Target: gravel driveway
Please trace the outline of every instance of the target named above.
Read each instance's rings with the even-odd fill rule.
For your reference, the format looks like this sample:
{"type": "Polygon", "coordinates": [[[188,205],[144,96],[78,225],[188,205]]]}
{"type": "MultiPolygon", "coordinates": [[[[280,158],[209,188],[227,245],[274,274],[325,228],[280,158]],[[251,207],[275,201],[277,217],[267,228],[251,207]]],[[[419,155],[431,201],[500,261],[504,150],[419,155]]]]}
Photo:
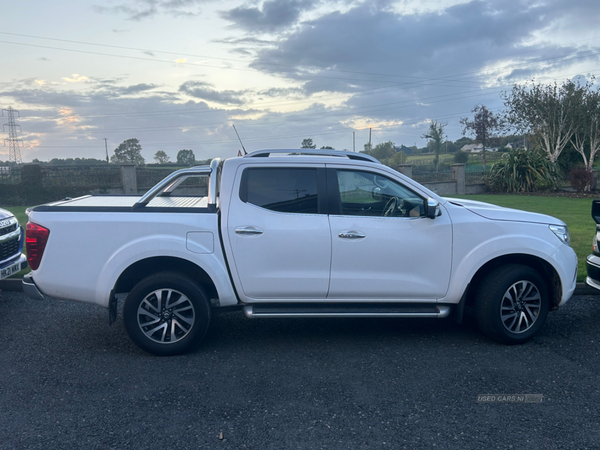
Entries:
{"type": "Polygon", "coordinates": [[[560,312],[551,314],[540,336],[524,346],[497,345],[478,334],[472,325],[459,326],[447,320],[349,319],[279,319],[247,320],[239,311],[216,315],[204,341],[193,354],[165,359],[144,354],[127,338],[121,318],[109,328],[107,311],[96,306],[49,299],[40,303],[15,292],[0,292],[0,449],[108,448],[179,449],[286,449],[511,448],[600,448],[600,297],[575,296],[560,312]],[[542,403],[477,403],[477,394],[542,394],[542,403]]]}

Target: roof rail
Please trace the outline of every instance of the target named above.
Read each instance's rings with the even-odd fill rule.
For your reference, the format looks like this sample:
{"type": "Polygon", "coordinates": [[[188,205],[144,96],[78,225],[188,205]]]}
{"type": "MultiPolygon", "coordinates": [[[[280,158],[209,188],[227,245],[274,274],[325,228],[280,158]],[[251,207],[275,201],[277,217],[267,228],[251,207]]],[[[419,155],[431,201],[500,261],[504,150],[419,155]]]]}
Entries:
{"type": "Polygon", "coordinates": [[[372,162],[380,164],[380,161],[369,155],[362,153],[325,149],[266,149],[262,150],[254,151],[244,156],[244,158],[257,157],[267,157],[273,154],[286,155],[332,156],[339,157],[346,157],[349,159],[359,160],[372,162]]]}

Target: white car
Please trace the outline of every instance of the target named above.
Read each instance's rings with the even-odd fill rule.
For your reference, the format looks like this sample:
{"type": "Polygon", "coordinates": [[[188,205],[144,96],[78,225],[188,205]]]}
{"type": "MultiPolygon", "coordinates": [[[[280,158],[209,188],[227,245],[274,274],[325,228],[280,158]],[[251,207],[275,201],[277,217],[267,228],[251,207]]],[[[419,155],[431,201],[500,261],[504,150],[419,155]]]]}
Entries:
{"type": "Polygon", "coordinates": [[[155,354],[177,354],[188,350],[204,335],[214,308],[239,307],[248,318],[305,317],[446,317],[453,314],[460,322],[465,305],[473,306],[482,332],[503,343],[521,343],[533,337],[544,324],[548,312],[567,302],[576,287],[577,261],[565,223],[555,218],[466,200],[445,199],[369,156],[360,153],[304,150],[266,150],[173,173],[143,196],[88,196],[34,207],[28,211],[27,242],[36,252],[30,259],[31,275],[24,278],[24,291],[35,298],[53,297],[94,303],[109,309],[112,321],[116,315],[117,294],[125,293],[124,322],[130,337],[143,349],[155,354]],[[176,194],[178,185],[188,177],[208,177],[208,194],[189,197],[176,194]]]}

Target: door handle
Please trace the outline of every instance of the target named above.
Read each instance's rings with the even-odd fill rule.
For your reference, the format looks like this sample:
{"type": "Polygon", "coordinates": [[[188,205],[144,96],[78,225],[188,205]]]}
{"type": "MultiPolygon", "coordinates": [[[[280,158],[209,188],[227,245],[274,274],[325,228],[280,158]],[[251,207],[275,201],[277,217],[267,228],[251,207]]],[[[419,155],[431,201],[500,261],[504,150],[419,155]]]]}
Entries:
{"type": "Polygon", "coordinates": [[[347,231],[345,232],[341,232],[337,235],[341,238],[346,239],[361,239],[366,237],[366,235],[355,231],[347,231]]]}
{"type": "Polygon", "coordinates": [[[239,227],[235,229],[236,234],[245,235],[259,235],[263,234],[263,231],[257,228],[253,227],[239,227]]]}

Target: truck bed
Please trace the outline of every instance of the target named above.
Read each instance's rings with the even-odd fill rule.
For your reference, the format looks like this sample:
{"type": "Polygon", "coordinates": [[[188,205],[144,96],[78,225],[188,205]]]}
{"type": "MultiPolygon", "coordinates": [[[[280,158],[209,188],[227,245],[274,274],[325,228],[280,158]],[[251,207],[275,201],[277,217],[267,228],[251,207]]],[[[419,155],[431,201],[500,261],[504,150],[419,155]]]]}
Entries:
{"type": "MultiPolygon", "coordinates": [[[[132,211],[135,204],[142,197],[138,196],[100,196],[85,196],[73,199],[63,200],[42,205],[32,208],[36,211],[91,211],[132,211]]],[[[163,196],[154,198],[143,208],[138,211],[160,208],[172,208],[176,209],[185,208],[196,208],[208,210],[208,197],[186,196],[163,196]]]]}

